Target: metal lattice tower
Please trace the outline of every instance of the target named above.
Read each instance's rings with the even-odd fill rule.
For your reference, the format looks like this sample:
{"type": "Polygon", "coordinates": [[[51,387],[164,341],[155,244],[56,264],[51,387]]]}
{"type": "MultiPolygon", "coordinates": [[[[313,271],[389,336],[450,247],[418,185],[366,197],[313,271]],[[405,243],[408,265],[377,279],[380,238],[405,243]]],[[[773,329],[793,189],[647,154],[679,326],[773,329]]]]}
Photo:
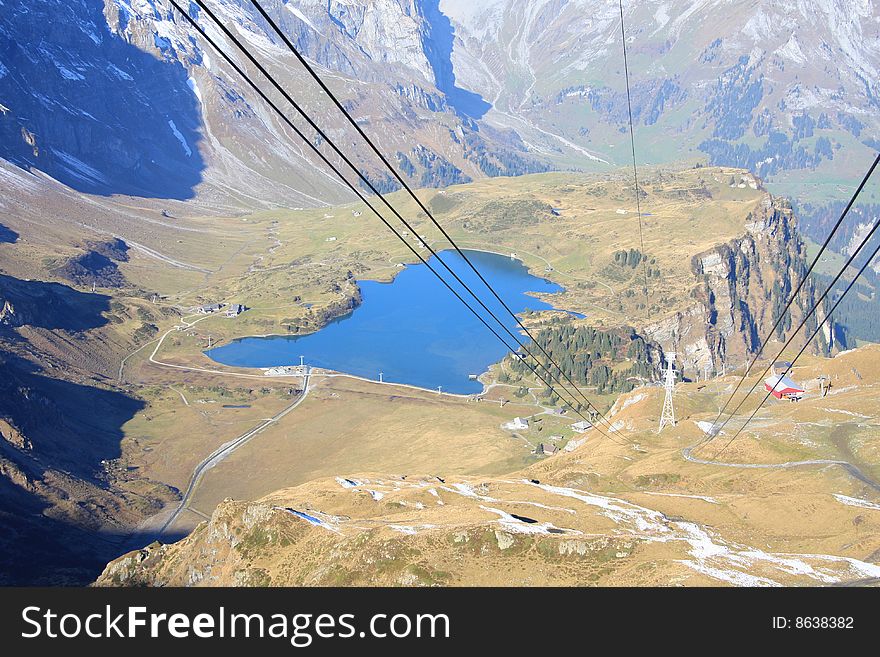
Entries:
{"type": "Polygon", "coordinates": [[[673,401],[676,378],[676,373],[674,369],[674,362],[676,355],[674,352],[667,352],[665,356],[667,363],[667,368],[664,374],[664,380],[665,398],[658,430],[659,434],[666,425],[676,426],[676,422],[673,401]]]}

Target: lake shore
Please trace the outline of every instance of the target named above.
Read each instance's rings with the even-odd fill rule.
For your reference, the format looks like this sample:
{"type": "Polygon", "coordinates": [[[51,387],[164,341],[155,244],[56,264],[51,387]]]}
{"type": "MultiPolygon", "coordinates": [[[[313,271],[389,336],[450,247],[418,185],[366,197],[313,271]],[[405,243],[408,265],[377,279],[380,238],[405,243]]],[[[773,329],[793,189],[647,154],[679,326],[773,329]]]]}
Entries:
{"type": "MultiPolygon", "coordinates": [[[[479,295],[504,326],[496,337],[487,333],[481,319],[487,313],[472,300],[468,299],[479,318],[461,305],[437,280],[426,266],[418,264],[401,267],[389,282],[363,279],[357,281],[364,299],[361,303],[327,322],[318,330],[302,334],[278,334],[242,336],[204,353],[215,362],[231,366],[265,368],[298,363],[301,354],[314,366],[378,382],[379,371],[403,384],[426,390],[447,389],[453,394],[469,395],[480,394],[485,385],[478,389],[470,375],[481,376],[509,353],[518,350],[524,338],[515,318],[510,317],[502,306],[484,294],[479,295]],[[495,341],[502,336],[503,347],[495,341]]],[[[467,249],[468,257],[517,315],[527,310],[567,313],[540,298],[561,293],[563,288],[549,279],[533,275],[522,260],[495,251],[467,249]]],[[[483,284],[461,257],[451,250],[439,252],[444,261],[471,289],[478,290],[483,284]]],[[[436,257],[429,261],[437,269],[436,257]]]]}

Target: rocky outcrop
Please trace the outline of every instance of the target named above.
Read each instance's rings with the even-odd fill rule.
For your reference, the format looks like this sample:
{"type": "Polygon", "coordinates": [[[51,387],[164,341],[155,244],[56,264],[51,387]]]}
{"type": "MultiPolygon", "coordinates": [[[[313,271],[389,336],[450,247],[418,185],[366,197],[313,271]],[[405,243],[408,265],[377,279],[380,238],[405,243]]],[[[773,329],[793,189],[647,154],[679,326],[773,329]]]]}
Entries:
{"type": "MultiPolygon", "coordinates": [[[[748,217],[745,235],[693,257],[692,270],[698,282],[692,291],[694,303],[689,309],[646,327],[645,333],[668,351],[674,351],[685,376],[692,378],[742,364],[757,352],[763,339],[769,334],[794,290],[799,286],[807,270],[806,248],[797,230],[797,221],[787,201],[773,198],[768,195],[754,215],[748,217]]],[[[813,284],[809,282],[802,289],[795,302],[783,317],[774,336],[776,340],[786,340],[814,302],[813,284]]],[[[807,331],[816,328],[816,319],[811,317],[806,326],[807,331]]],[[[824,342],[819,348],[827,349],[824,342]]]]}
{"type": "Polygon", "coordinates": [[[54,272],[61,277],[79,285],[85,286],[90,285],[105,288],[118,288],[126,286],[127,282],[117,263],[128,261],[128,246],[123,240],[114,239],[109,241],[88,244],[84,252],[69,259],[54,272]]]}
{"type": "Polygon", "coordinates": [[[0,439],[4,440],[19,449],[24,450],[30,450],[32,445],[29,439],[22,434],[20,430],[6,419],[0,418],[0,439]]]}

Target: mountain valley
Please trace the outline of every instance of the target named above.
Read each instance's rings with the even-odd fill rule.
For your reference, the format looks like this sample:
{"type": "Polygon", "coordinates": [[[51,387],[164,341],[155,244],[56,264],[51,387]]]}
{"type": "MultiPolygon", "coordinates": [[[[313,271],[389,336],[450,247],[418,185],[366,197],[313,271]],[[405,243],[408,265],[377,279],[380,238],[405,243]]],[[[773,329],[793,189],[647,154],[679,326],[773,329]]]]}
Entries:
{"type": "MultiPolygon", "coordinates": [[[[631,146],[618,5],[594,0],[264,0],[266,9],[457,244],[516,264],[559,288],[517,316],[596,407],[534,375],[523,356],[530,339],[469,379],[482,393],[464,394],[406,385],[294,360],[272,367],[223,366],[209,352],[251,336],[294,340],[337,325],[374,302],[364,290],[451,248],[449,242],[362,142],[248,0],[208,0],[208,5],[322,126],[319,136],[291,109],[288,116],[323,150],[334,141],[412,227],[399,227],[414,256],[164,0],[0,0],[0,575],[1,585],[187,586],[192,585],[859,585],[880,582],[880,461],[874,388],[880,380],[877,261],[837,311],[828,313],[842,285],[797,329],[839,268],[879,217],[880,187],[871,179],[812,275],[807,269],[880,145],[880,7],[874,0],[755,2],[651,0],[626,6],[634,142],[631,146]],[[716,453],[744,420],[738,415],[718,437],[705,433],[768,335],[768,345],[751,376],[794,355],[821,321],[828,321],[789,375],[807,388],[798,404],[772,399],[723,454],[716,453]],[[675,352],[677,426],[658,432],[667,352],[675,352]]],[[[184,4],[252,76],[258,74],[194,1],[184,4]]],[[[344,173],[395,227],[395,216],[348,171],[344,173]]],[[[748,413],[765,393],[759,385],[742,411],[748,413]]]]}

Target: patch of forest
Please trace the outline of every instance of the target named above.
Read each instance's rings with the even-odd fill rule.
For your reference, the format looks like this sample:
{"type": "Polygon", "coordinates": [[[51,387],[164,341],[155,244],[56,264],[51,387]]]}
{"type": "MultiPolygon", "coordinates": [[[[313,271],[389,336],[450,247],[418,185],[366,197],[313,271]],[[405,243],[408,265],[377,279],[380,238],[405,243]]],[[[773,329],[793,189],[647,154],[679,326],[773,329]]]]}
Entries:
{"type": "MultiPolygon", "coordinates": [[[[571,323],[543,328],[534,335],[537,343],[546,350],[566,375],[579,385],[591,387],[599,394],[628,392],[640,385],[656,379],[659,363],[655,362],[655,354],[659,353],[656,346],[649,343],[632,329],[603,330],[587,326],[574,327],[571,323]]],[[[501,383],[516,383],[532,373],[533,359],[511,355],[506,359],[503,371],[497,380],[501,383]]],[[[530,352],[546,361],[541,350],[530,343],[528,347],[530,352]]],[[[555,394],[545,394],[555,404],[558,400],[555,394]]]]}
{"type": "MultiPolygon", "coordinates": [[[[880,276],[868,267],[863,275],[862,279],[840,303],[832,318],[835,325],[835,337],[838,341],[838,346],[844,349],[852,348],[858,345],[858,341],[876,342],[880,341],[880,295],[877,290],[880,285],[880,276]]],[[[825,305],[828,309],[839,296],[848,284],[848,280],[841,280],[825,305]]],[[[824,290],[831,281],[832,276],[816,275],[818,290],[824,290]]]]}

